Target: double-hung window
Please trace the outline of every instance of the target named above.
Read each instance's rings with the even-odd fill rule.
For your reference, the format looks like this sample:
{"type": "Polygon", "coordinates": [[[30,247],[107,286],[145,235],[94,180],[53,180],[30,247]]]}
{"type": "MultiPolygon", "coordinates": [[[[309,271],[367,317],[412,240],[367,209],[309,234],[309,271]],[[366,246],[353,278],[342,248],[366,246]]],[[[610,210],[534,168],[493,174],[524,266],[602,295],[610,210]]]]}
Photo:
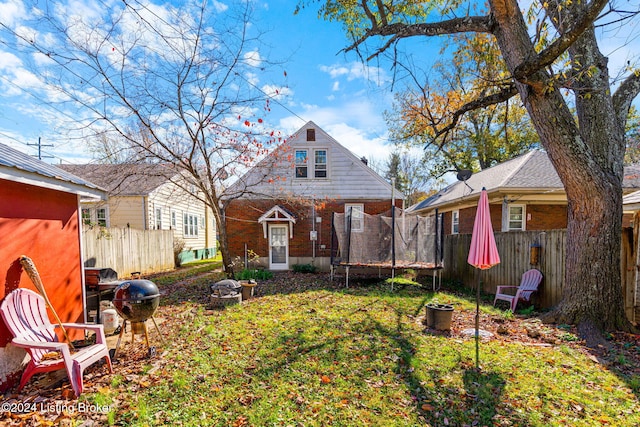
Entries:
{"type": "Polygon", "coordinates": [[[314,173],[316,178],[327,178],[327,150],[322,149],[320,150],[315,150],[314,173]]]}
{"type": "Polygon", "coordinates": [[[459,232],[459,212],[459,210],[452,211],[452,220],[451,227],[452,225],[451,232],[453,234],[458,234],[459,232]]]}
{"type": "Polygon", "coordinates": [[[106,227],[107,225],[107,209],[105,208],[97,208],[96,211],[96,221],[98,225],[102,227],[106,227]]]}
{"type": "Polygon", "coordinates": [[[184,237],[198,237],[198,216],[191,214],[185,213],[184,216],[183,227],[183,231],[184,237]]]}
{"type": "Polygon", "coordinates": [[[295,150],[295,178],[307,178],[308,174],[308,155],[307,150],[295,150]]]}
{"type": "Polygon", "coordinates": [[[514,231],[525,230],[525,205],[510,204],[508,207],[508,231],[514,231]]]}

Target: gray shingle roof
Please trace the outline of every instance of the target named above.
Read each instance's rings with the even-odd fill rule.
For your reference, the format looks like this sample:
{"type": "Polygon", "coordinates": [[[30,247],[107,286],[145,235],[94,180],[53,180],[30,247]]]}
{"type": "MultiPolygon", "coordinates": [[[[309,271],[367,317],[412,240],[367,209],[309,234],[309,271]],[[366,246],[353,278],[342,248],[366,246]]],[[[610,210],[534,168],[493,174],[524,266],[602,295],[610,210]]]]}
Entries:
{"type": "MultiPolygon", "coordinates": [[[[413,211],[433,208],[447,204],[454,201],[476,197],[484,186],[489,192],[493,190],[520,191],[533,191],[546,192],[564,190],[564,186],[554,168],[546,152],[539,150],[533,150],[525,154],[472,175],[466,182],[455,182],[444,189],[410,208],[413,211]]],[[[625,167],[623,188],[640,188],[640,166],[625,167]]]]}
{"type": "Polygon", "coordinates": [[[109,192],[110,196],[132,196],[147,195],[164,183],[168,182],[176,172],[164,166],[155,164],[94,164],[72,165],[67,164],[59,166],[67,171],[84,178],[104,188],[109,192]]]}
{"type": "Polygon", "coordinates": [[[86,192],[82,189],[90,190],[92,196],[103,192],[101,187],[93,183],[60,168],[41,161],[39,159],[0,143],[0,169],[5,173],[1,174],[6,178],[18,181],[23,181],[35,185],[42,184],[43,187],[52,187],[78,194],[82,194],[86,192]]]}

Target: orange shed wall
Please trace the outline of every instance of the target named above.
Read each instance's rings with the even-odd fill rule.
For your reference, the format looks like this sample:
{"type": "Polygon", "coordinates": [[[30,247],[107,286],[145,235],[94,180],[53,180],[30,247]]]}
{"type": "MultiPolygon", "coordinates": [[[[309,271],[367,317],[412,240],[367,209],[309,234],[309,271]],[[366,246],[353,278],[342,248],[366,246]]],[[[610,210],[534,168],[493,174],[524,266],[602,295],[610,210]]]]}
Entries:
{"type": "MultiPolygon", "coordinates": [[[[38,269],[48,296],[54,308],[63,322],[83,322],[83,315],[80,240],[77,209],[78,205],[77,195],[73,194],[31,186],[0,179],[0,301],[13,290],[19,287],[37,290],[19,263],[19,256],[25,255],[31,258],[38,269]]],[[[3,321],[0,319],[0,347],[5,347],[12,338],[3,321]]]]}

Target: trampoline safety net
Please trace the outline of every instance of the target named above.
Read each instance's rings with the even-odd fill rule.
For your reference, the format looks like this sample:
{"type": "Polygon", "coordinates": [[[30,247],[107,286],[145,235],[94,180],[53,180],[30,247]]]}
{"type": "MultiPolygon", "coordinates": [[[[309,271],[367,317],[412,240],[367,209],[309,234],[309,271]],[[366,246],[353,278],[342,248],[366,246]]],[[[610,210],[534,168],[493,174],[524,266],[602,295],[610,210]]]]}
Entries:
{"type": "Polygon", "coordinates": [[[426,217],[405,214],[402,210],[398,209],[385,214],[371,215],[361,212],[334,213],[333,222],[332,257],[332,265],[359,266],[373,266],[395,268],[437,269],[442,267],[442,256],[443,233],[442,217],[437,212],[433,215],[426,217]]]}

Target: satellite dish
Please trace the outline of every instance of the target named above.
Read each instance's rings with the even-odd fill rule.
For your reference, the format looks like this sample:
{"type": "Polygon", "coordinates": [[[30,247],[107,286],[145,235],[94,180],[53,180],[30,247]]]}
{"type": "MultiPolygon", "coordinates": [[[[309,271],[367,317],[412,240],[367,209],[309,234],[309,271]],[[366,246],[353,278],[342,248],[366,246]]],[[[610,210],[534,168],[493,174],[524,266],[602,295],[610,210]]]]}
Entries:
{"type": "Polygon", "coordinates": [[[471,170],[461,169],[457,171],[457,179],[460,181],[467,181],[471,176],[472,175],[472,171],[471,170]]]}

